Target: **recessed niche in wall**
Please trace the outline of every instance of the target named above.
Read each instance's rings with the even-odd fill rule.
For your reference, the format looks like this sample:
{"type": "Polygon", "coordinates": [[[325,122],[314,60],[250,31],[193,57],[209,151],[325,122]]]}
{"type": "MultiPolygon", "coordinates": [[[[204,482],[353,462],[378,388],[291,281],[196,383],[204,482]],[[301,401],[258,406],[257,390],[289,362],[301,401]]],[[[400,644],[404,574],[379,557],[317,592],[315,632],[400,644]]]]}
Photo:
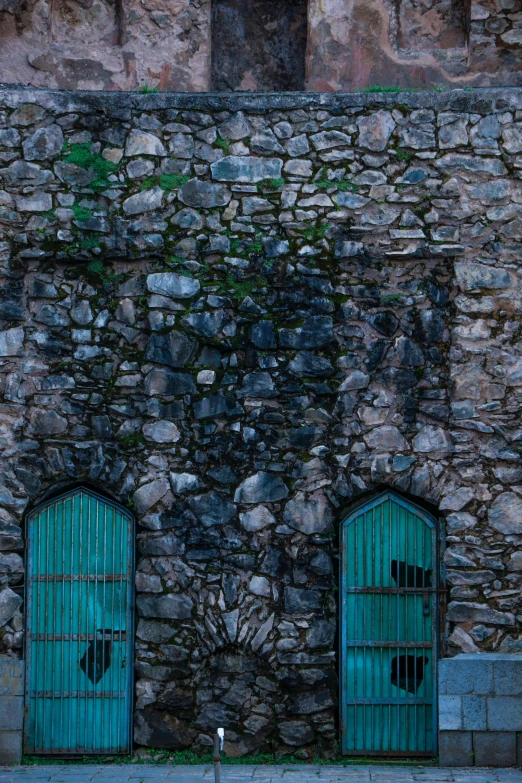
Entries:
{"type": "Polygon", "coordinates": [[[398,45],[400,49],[418,51],[430,51],[440,49],[462,48],[467,45],[469,21],[469,0],[398,0],[397,4],[398,22],[398,45]]]}
{"type": "Polygon", "coordinates": [[[217,91],[298,91],[304,89],[307,24],[307,0],[212,0],[212,90],[217,91]]]}

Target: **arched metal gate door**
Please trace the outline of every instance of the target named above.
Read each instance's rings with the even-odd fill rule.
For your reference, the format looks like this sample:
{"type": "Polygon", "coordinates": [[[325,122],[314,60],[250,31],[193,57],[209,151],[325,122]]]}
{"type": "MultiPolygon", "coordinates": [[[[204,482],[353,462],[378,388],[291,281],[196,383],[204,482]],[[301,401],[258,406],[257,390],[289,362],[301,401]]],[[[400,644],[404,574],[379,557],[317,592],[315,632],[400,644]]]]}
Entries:
{"type": "Polygon", "coordinates": [[[342,527],[341,614],[341,716],[342,752],[349,755],[404,755],[435,756],[437,730],[436,689],[438,604],[437,546],[436,523],[432,516],[391,492],[386,492],[359,508],[345,520],[342,527]]]}
{"type": "Polygon", "coordinates": [[[132,621],[131,606],[133,570],[133,518],[124,509],[85,489],[78,489],[44,504],[33,511],[26,522],[29,547],[27,597],[28,629],[26,647],[27,667],[25,717],[25,752],[39,754],[128,753],[130,742],[132,663],[132,621]]]}

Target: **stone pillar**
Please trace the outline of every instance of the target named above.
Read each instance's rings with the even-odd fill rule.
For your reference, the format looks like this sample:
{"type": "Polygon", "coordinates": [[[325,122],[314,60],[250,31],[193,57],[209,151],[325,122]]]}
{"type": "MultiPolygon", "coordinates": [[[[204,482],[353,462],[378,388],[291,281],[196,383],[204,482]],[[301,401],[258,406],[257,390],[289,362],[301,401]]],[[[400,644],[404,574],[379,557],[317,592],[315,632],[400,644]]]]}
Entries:
{"type": "Polygon", "coordinates": [[[504,767],[522,763],[522,655],[494,653],[464,654],[439,661],[439,754],[441,766],[481,766],[504,767]]]}
{"type": "Polygon", "coordinates": [[[20,764],[22,751],[22,745],[24,690],[24,662],[5,656],[0,656],[0,764],[20,764]]]}

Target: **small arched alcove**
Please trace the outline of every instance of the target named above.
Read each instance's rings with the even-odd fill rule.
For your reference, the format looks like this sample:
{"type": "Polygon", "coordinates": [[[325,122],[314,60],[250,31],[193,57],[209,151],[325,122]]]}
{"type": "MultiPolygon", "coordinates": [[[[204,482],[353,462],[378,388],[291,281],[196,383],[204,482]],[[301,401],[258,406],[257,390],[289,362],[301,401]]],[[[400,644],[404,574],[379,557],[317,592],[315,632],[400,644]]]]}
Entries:
{"type": "Polygon", "coordinates": [[[68,754],[124,753],[129,751],[131,739],[130,727],[132,702],[132,615],[134,522],[131,514],[122,507],[84,487],[79,487],[44,502],[29,513],[26,526],[28,545],[27,578],[26,693],[25,752],[33,754],[68,754]]]}
{"type": "Polygon", "coordinates": [[[438,543],[436,518],[421,508],[391,491],[385,491],[357,508],[345,518],[341,528],[340,618],[341,662],[340,694],[342,750],[346,755],[433,756],[436,752],[436,688],[438,621],[438,543]]]}

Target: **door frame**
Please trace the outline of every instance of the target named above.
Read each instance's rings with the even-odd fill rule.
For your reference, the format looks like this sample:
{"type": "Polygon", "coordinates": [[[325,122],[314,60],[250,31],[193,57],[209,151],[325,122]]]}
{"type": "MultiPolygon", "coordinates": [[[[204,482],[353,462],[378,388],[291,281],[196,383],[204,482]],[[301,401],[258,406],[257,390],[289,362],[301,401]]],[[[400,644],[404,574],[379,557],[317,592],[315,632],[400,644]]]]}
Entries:
{"type": "Polygon", "coordinates": [[[132,754],[133,744],[134,706],[135,701],[134,686],[135,618],[135,564],[136,558],[135,543],[136,520],[132,512],[121,504],[83,484],[79,484],[68,490],[55,494],[40,502],[26,513],[24,522],[26,555],[24,596],[25,634],[24,644],[25,664],[23,747],[23,754],[55,757],[93,755],[125,755],[122,751],[81,750],[64,752],[40,751],[34,750],[29,746],[28,725],[28,715],[30,699],[31,647],[31,631],[32,605],[31,590],[32,558],[33,554],[31,521],[39,512],[52,505],[82,493],[118,511],[128,520],[127,539],[127,595],[126,618],[127,652],[126,688],[127,694],[127,740],[126,754],[132,754]]]}
{"type": "Polygon", "coordinates": [[[341,755],[348,756],[394,758],[398,757],[433,758],[438,755],[438,664],[441,646],[441,632],[442,622],[441,599],[445,593],[441,556],[443,545],[441,538],[442,526],[437,516],[391,489],[384,489],[369,497],[359,499],[342,518],[339,529],[339,589],[340,593],[339,608],[339,701],[340,709],[339,722],[341,755]],[[429,752],[399,751],[344,751],[345,718],[347,706],[346,696],[343,692],[345,673],[345,659],[346,641],[345,604],[346,572],[345,565],[346,543],[346,531],[349,524],[362,514],[382,504],[387,499],[392,500],[404,508],[412,510],[432,529],[432,564],[433,590],[431,594],[432,612],[432,644],[433,713],[432,718],[433,750],[429,752]]]}

